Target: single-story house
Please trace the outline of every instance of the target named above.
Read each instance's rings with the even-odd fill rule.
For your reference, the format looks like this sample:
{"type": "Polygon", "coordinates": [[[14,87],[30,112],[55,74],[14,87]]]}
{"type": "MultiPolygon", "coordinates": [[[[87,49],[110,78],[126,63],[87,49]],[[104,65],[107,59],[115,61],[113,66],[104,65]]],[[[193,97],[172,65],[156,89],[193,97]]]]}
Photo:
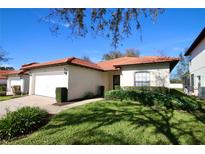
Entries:
{"type": "Polygon", "coordinates": [[[6,85],[7,83],[7,76],[4,76],[7,74],[11,72],[13,70],[0,70],[0,85],[6,85]]]}
{"type": "Polygon", "coordinates": [[[185,55],[190,57],[189,68],[189,79],[190,83],[188,84],[189,86],[189,93],[197,96],[205,98],[205,28],[204,28],[191,45],[186,52],[185,55]]]}
{"type": "Polygon", "coordinates": [[[97,63],[93,63],[88,61],[73,57],[66,58],[52,61],[48,62],[27,64],[22,66],[21,70],[26,71],[29,75],[29,95],[40,95],[44,96],[55,97],[55,91],[56,87],[66,87],[68,90],[68,99],[71,100],[80,98],[86,95],[86,93],[91,92],[97,95],[98,87],[104,85],[105,91],[113,89],[117,86],[160,86],[169,87],[170,79],[169,79],[171,70],[175,67],[179,60],[178,58],[165,57],[155,56],[147,56],[145,57],[123,57],[111,60],[109,60],[97,63]]]}
{"type": "Polygon", "coordinates": [[[7,95],[11,95],[13,94],[12,87],[13,86],[20,86],[22,94],[23,93],[28,93],[29,91],[29,77],[27,73],[23,70],[13,70],[11,71],[6,74],[7,80],[7,95]]]}

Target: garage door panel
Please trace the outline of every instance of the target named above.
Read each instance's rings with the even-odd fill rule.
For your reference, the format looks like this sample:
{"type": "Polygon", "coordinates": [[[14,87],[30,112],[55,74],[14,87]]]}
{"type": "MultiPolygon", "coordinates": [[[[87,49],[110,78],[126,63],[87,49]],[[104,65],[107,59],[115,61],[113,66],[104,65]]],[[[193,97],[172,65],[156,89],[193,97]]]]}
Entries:
{"type": "Polygon", "coordinates": [[[35,94],[38,95],[53,97],[55,97],[55,91],[56,87],[68,87],[68,80],[67,75],[64,74],[64,72],[60,72],[62,73],[48,74],[44,74],[36,75],[35,78],[35,94]]]}

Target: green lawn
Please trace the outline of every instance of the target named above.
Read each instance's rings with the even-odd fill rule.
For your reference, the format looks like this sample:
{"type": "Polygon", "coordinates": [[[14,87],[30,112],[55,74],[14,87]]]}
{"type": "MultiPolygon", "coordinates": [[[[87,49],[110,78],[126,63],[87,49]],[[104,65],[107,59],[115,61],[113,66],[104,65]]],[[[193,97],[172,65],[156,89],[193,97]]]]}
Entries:
{"type": "Polygon", "coordinates": [[[22,97],[20,96],[0,96],[0,101],[3,101],[15,98],[22,97]]]}
{"type": "Polygon", "coordinates": [[[74,108],[66,110],[55,116],[51,120],[48,124],[38,131],[21,139],[11,141],[6,144],[205,144],[205,121],[204,102],[190,97],[184,96],[196,103],[200,103],[201,109],[196,111],[189,112],[184,110],[167,109],[162,107],[150,106],[145,106],[138,102],[120,101],[100,101],[74,108]]]}

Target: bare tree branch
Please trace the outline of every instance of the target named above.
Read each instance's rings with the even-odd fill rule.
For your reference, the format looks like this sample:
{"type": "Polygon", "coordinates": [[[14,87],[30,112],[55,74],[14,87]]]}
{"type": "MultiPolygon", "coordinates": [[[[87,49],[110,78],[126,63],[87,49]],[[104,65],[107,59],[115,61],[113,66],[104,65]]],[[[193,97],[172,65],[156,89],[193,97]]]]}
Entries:
{"type": "Polygon", "coordinates": [[[119,44],[124,38],[128,37],[134,33],[137,33],[139,29],[141,31],[142,27],[141,20],[144,16],[146,18],[150,17],[153,22],[156,22],[157,17],[164,12],[164,9],[148,9],[130,8],[124,9],[120,8],[116,9],[107,9],[103,8],[85,9],[79,8],[73,9],[63,8],[65,9],[59,8],[61,9],[51,9],[51,10],[48,16],[46,16],[44,20],[48,21],[52,24],[51,29],[52,32],[58,32],[62,27],[62,25],[67,25],[63,27],[68,30],[69,36],[76,36],[85,37],[88,32],[92,32],[96,36],[100,33],[105,37],[111,39],[111,43],[113,47],[117,48],[119,44]]]}

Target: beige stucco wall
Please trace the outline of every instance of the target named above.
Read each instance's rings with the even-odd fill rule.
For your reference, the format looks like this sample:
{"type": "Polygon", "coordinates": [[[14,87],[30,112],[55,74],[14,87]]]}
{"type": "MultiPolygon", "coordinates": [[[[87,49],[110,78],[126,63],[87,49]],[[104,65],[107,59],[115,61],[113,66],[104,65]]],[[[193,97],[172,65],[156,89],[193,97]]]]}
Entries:
{"type": "Polygon", "coordinates": [[[134,86],[134,76],[135,72],[145,71],[150,72],[150,86],[162,86],[169,87],[170,82],[169,75],[170,77],[170,73],[169,64],[167,63],[163,63],[159,64],[151,64],[137,65],[123,66],[121,69],[122,73],[121,71],[120,82],[122,87],[125,86],[134,86]]]}
{"type": "Polygon", "coordinates": [[[92,92],[93,94],[97,94],[98,86],[104,85],[104,72],[79,66],[69,65],[68,70],[69,68],[69,79],[68,96],[70,100],[80,98],[84,96],[87,92],[92,92]]]}
{"type": "MultiPolygon", "coordinates": [[[[201,87],[205,87],[205,37],[191,53],[190,56],[191,60],[189,64],[189,67],[190,75],[193,74],[194,74],[194,88],[195,90],[193,94],[198,95],[198,80],[197,76],[200,76],[201,78],[201,87]]],[[[204,96],[201,97],[205,97],[205,93],[204,96]]]]}

